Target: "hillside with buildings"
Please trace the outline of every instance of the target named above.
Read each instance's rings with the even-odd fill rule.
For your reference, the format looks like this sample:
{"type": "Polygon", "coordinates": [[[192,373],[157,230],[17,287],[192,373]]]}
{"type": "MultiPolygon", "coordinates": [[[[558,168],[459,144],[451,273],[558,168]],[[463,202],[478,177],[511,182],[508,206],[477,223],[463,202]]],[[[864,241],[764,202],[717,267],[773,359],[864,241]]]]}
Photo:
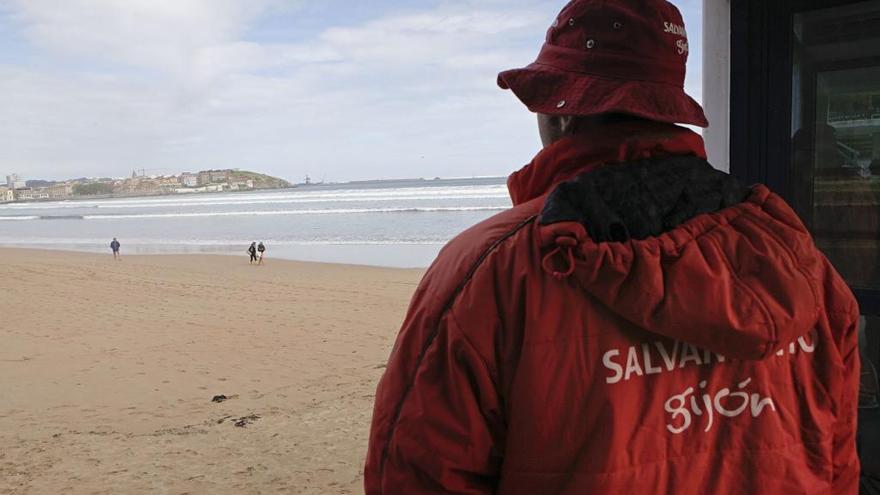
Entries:
{"type": "Polygon", "coordinates": [[[259,173],[234,169],[196,171],[176,175],[148,176],[143,172],[133,171],[131,177],[123,179],[115,178],[84,178],[61,181],[26,180],[15,174],[7,175],[5,185],[0,185],[0,202],[48,200],[61,200],[94,197],[128,197],[219,192],[259,190],[295,187],[285,180],[259,173]]]}

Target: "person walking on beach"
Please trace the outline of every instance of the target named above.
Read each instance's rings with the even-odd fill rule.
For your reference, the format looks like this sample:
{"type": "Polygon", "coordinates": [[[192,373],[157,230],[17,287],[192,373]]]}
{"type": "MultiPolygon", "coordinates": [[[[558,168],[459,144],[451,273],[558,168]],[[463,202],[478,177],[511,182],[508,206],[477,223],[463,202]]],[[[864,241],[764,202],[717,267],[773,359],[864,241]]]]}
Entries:
{"type": "Polygon", "coordinates": [[[121,245],[119,241],[114,237],[110,244],[111,249],[114,257],[114,260],[118,261],[121,259],[120,250],[121,245]]]}
{"type": "Polygon", "coordinates": [[[257,253],[256,242],[252,242],[247,251],[249,253],[250,257],[250,264],[253,264],[256,260],[257,262],[257,253]]]}
{"type": "Polygon", "coordinates": [[[748,186],[708,164],[701,135],[675,124],[708,125],[702,109],[683,89],[689,46],[680,11],[665,0],[572,0],[553,23],[535,64],[499,74],[498,85],[513,92],[536,115],[543,148],[531,163],[507,180],[514,207],[465,231],[445,247],[418,287],[377,389],[364,475],[368,495],[443,494],[857,494],[859,470],[855,441],[859,370],[857,335],[859,311],[851,290],[815,245],[807,229],[787,203],[763,185],[748,186]]]}
{"type": "Polygon", "coordinates": [[[259,253],[259,258],[258,264],[261,265],[263,264],[263,260],[266,249],[266,248],[262,241],[258,244],[257,250],[259,253]]]}

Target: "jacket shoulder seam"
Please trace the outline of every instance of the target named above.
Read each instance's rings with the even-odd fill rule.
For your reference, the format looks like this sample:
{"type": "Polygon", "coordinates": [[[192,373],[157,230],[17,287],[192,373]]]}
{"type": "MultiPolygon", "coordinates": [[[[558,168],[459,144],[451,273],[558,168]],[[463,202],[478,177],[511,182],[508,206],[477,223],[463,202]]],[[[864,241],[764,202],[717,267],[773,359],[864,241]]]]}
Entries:
{"type": "Polygon", "coordinates": [[[753,213],[747,213],[748,216],[757,227],[769,235],[783,250],[789,256],[794,268],[803,275],[812,294],[817,311],[815,313],[818,317],[818,311],[821,306],[819,291],[814,282],[815,278],[802,265],[801,260],[791,247],[787,245],[781,237],[775,232],[759,221],[753,213]]]}
{"type": "Polygon", "coordinates": [[[379,494],[383,493],[382,481],[384,474],[384,469],[387,463],[390,447],[403,407],[410,395],[420,368],[428,351],[435,341],[440,331],[443,317],[450,312],[456,300],[467,286],[479,268],[492,252],[496,250],[506,241],[536,219],[538,215],[531,215],[524,220],[517,224],[510,230],[502,235],[487,247],[475,261],[447,300],[438,316],[438,320],[433,331],[429,333],[421,349],[412,374],[400,399],[395,406],[394,412],[387,436],[383,446],[379,470],[379,494]]]}
{"type": "Polygon", "coordinates": [[[488,361],[473,343],[470,338],[464,330],[461,324],[455,314],[451,306],[450,309],[442,315],[444,316],[448,315],[454,324],[453,326],[456,333],[461,336],[462,340],[468,347],[474,351],[483,367],[488,371],[494,385],[498,387],[498,374],[496,369],[490,365],[488,361]]]}
{"type": "Polygon", "coordinates": [[[732,280],[745,290],[753,301],[760,309],[764,317],[773,330],[773,344],[766,346],[763,352],[765,356],[769,354],[772,346],[777,344],[779,336],[779,332],[775,321],[771,318],[769,310],[764,302],[757,296],[752,288],[740,278],[732,263],[720,242],[715,236],[710,237],[705,237],[714,245],[732,276],[732,280]]]}

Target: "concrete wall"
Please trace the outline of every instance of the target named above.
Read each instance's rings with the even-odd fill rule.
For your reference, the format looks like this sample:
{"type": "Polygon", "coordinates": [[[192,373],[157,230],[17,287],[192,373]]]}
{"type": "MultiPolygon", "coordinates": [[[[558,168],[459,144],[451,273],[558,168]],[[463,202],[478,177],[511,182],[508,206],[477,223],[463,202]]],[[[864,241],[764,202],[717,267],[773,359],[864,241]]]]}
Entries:
{"type": "Polygon", "coordinates": [[[710,126],[703,133],[710,162],[718,169],[729,172],[729,142],[730,128],[729,124],[730,78],[730,0],[703,0],[703,104],[710,126]]]}

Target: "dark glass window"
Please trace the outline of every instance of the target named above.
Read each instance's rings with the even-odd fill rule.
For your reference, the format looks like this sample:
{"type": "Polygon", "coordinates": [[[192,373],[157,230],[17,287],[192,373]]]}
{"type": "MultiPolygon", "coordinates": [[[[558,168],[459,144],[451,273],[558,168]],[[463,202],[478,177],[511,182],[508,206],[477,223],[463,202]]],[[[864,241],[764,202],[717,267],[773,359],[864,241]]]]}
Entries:
{"type": "Polygon", "coordinates": [[[880,0],[795,14],[793,26],[792,137],[790,188],[792,204],[811,229],[818,245],[854,289],[880,289],[880,0]]]}

